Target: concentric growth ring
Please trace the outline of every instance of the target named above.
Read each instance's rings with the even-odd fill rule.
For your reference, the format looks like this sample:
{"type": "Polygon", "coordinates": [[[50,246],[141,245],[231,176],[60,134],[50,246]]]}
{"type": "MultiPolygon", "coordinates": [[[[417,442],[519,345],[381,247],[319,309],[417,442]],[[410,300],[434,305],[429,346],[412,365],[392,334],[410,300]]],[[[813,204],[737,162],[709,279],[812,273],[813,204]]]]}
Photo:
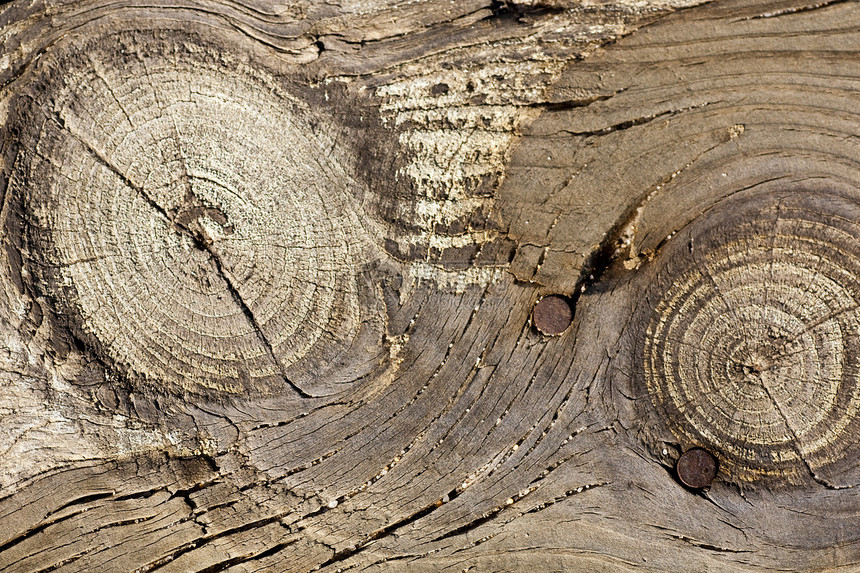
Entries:
{"type": "Polygon", "coordinates": [[[35,273],[39,287],[81,336],[130,377],[192,390],[198,387],[234,392],[291,385],[301,393],[316,394],[318,389],[291,382],[289,368],[311,354],[321,364],[349,348],[362,324],[357,276],[370,242],[353,196],[355,184],[332,153],[333,142],[321,126],[265,72],[225,59],[190,39],[184,42],[134,37],[134,54],[108,41],[68,49],[66,54],[44,65],[36,102],[23,97],[17,109],[23,124],[29,116],[38,118],[22,148],[10,185],[21,195],[28,231],[30,257],[24,263],[35,273]]]}
{"type": "Polygon", "coordinates": [[[860,226],[845,214],[857,212],[857,205],[838,197],[815,200],[798,193],[768,207],[757,204],[748,209],[733,208],[709,215],[707,221],[671,239],[661,259],[674,278],[659,285],[644,342],[643,363],[645,383],[652,402],[683,443],[708,447],[720,456],[721,470],[736,479],[751,481],[763,477],[779,477],[795,481],[804,476],[826,475],[844,461],[845,449],[853,445],[860,405],[860,251],[856,248],[860,226]]]}

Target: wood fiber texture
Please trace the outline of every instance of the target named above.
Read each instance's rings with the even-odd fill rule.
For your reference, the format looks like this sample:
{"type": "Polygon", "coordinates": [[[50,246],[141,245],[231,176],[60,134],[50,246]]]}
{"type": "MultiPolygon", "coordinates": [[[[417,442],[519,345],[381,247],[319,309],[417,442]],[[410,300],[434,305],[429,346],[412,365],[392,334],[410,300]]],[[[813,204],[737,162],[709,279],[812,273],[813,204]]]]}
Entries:
{"type": "Polygon", "coordinates": [[[860,5],[853,1],[580,2],[540,1],[315,2],[34,0],[0,5],[0,534],[0,571],[278,572],[289,571],[853,571],[860,568],[860,445],[860,107],[860,5]],[[675,460],[696,446],[717,458],[717,478],[703,490],[686,489],[674,475],[675,460]],[[543,299],[574,316],[541,316],[553,337],[535,329],[533,309],[543,299]]]}

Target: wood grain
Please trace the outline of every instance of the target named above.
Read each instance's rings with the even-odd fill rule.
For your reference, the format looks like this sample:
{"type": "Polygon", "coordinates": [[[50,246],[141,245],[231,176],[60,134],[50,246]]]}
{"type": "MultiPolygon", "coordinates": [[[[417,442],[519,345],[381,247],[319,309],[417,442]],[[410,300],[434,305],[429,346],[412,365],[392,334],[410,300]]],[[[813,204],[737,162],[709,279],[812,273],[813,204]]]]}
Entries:
{"type": "Polygon", "coordinates": [[[201,39],[174,34],[171,39],[140,34],[70,45],[62,56],[43,58],[34,70],[33,90],[11,102],[10,128],[18,132],[15,164],[9,175],[10,202],[20,203],[26,247],[22,263],[36,278],[39,294],[49,298],[76,336],[125,377],[186,390],[282,392],[285,387],[303,396],[333,394],[344,376],[336,372],[338,363],[348,363],[350,377],[360,376],[354,363],[371,361],[381,350],[380,303],[359,278],[379,256],[370,237],[382,234],[356,212],[363,188],[343,166],[348,161],[331,153],[336,135],[314,128],[324,120],[311,116],[306,104],[276,87],[274,80],[204,46],[201,39]],[[373,349],[364,356],[342,357],[359,344],[373,349]]]}
{"type": "Polygon", "coordinates": [[[0,8],[0,189],[2,196],[0,399],[0,571],[662,571],[855,570],[860,562],[857,489],[858,385],[858,115],[860,29],[856,2],[722,1],[709,3],[409,2],[327,3],[187,0],[138,2],[12,2],[0,8]],[[677,482],[672,467],[682,452],[697,445],[714,453],[720,469],[711,487],[693,492],[677,482]],[[572,303],[573,323],[558,336],[544,336],[530,323],[535,303],[553,293],[572,303]]]}

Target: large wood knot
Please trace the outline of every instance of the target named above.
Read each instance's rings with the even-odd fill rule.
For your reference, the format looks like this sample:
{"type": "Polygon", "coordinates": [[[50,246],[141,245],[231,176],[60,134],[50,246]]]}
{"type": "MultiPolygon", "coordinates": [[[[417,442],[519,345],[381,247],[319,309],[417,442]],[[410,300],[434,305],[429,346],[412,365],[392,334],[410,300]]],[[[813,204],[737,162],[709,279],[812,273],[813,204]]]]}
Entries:
{"type": "Polygon", "coordinates": [[[860,402],[860,261],[855,246],[860,227],[860,205],[838,196],[814,196],[798,193],[723,208],[669,240],[657,264],[665,268],[646,296],[654,303],[642,343],[641,367],[649,398],[682,442],[703,445],[719,453],[723,470],[737,479],[752,480],[765,476],[796,479],[801,475],[834,472],[834,467],[854,463],[845,451],[856,443],[860,402]]]}
{"type": "Polygon", "coordinates": [[[357,376],[354,364],[344,356],[379,351],[381,313],[375,294],[361,277],[367,262],[376,258],[368,222],[357,205],[362,185],[351,176],[336,146],[337,130],[261,68],[217,53],[189,35],[143,33],[99,40],[59,50],[41,63],[30,90],[15,102],[10,120],[21,141],[9,181],[25,219],[24,268],[81,340],[127,377],[185,390],[208,389],[231,392],[291,387],[301,395],[320,395],[357,376]],[[336,368],[341,361],[349,363],[340,377],[336,368]]]}

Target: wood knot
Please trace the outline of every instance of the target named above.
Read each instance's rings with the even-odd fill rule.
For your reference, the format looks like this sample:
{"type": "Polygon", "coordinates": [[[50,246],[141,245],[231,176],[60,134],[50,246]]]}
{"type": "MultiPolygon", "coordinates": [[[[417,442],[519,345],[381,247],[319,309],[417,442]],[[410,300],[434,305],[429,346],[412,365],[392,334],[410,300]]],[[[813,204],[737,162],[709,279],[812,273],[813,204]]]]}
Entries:
{"type": "Polygon", "coordinates": [[[721,456],[720,471],[733,480],[754,481],[766,478],[798,483],[810,474],[823,481],[854,463],[848,451],[856,445],[860,424],[860,258],[854,255],[860,209],[856,203],[838,196],[819,197],[797,192],[775,200],[756,200],[716,210],[681,232],[654,261],[656,276],[664,277],[651,285],[646,299],[654,301],[642,341],[641,370],[648,398],[682,444],[700,444],[721,456]],[[693,253],[686,247],[692,240],[698,247],[693,253]]]}
{"type": "Polygon", "coordinates": [[[369,225],[356,200],[361,188],[335,146],[335,131],[262,67],[236,64],[193,36],[140,32],[59,47],[43,58],[27,91],[13,103],[10,121],[21,134],[9,186],[21,204],[16,216],[24,220],[24,265],[35,279],[36,290],[50,300],[83,346],[93,349],[110,368],[155,387],[194,392],[293,391],[304,397],[327,394],[363,372],[353,362],[372,366],[371,356],[381,351],[382,303],[363,275],[368,260],[378,259],[369,225]]]}

